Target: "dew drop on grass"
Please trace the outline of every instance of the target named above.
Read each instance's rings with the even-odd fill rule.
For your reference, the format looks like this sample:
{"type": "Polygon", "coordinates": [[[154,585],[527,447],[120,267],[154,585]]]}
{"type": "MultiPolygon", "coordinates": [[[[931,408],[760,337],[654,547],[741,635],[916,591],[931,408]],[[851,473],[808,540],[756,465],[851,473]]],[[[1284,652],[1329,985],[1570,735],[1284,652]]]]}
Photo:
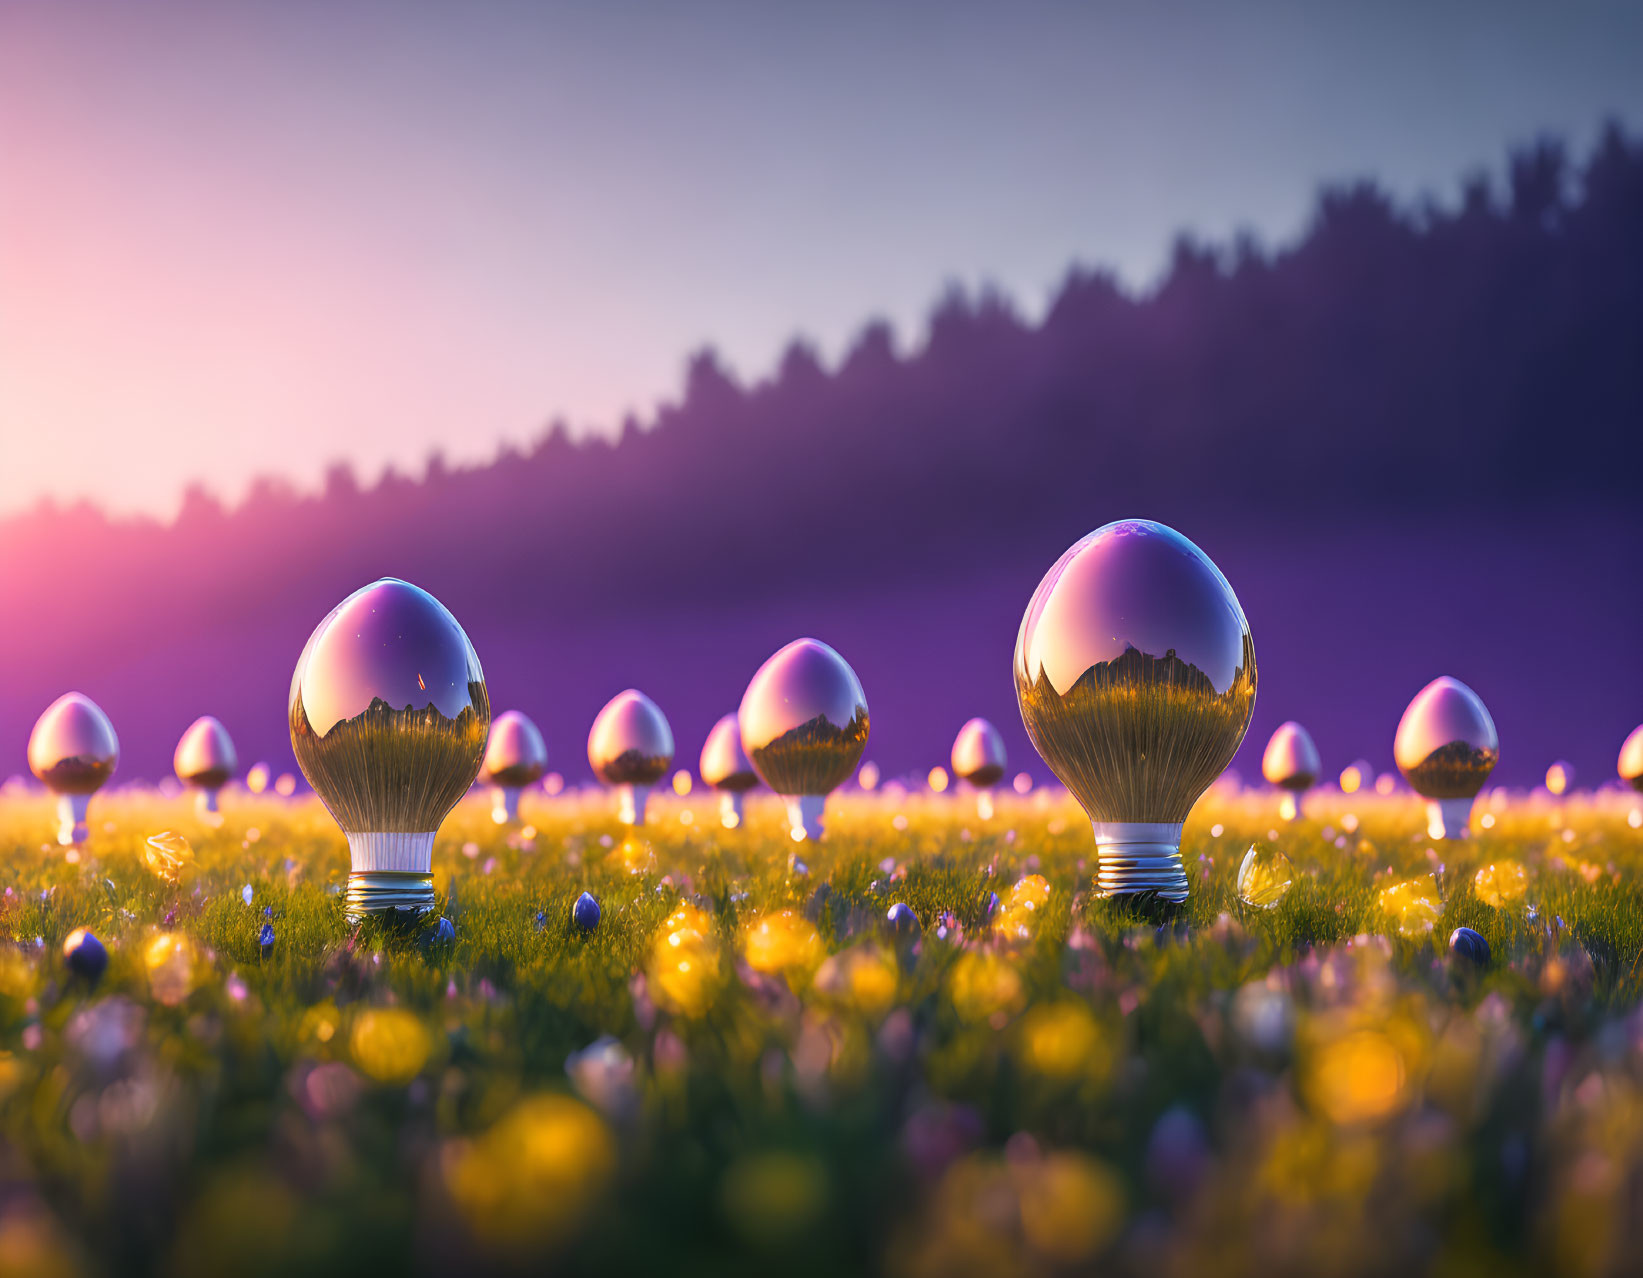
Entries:
{"type": "Polygon", "coordinates": [[[1257,841],[1246,852],[1237,874],[1236,889],[1239,901],[1247,907],[1264,910],[1275,908],[1291,890],[1294,877],[1293,867],[1287,856],[1269,843],[1257,841]]]}

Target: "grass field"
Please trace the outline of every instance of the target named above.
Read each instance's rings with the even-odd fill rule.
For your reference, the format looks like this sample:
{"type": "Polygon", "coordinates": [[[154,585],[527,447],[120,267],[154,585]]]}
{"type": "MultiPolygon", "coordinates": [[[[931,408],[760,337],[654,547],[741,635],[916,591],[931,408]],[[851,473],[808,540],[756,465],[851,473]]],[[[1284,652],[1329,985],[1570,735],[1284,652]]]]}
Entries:
{"type": "Polygon", "coordinates": [[[1242,906],[1233,886],[1243,852],[1278,826],[1271,795],[1212,793],[1193,814],[1182,850],[1194,888],[1186,908],[1165,923],[1090,897],[1093,848],[1085,818],[1066,797],[1006,797],[983,824],[967,795],[839,795],[822,845],[793,845],[772,802],[754,803],[746,829],[721,830],[709,798],[652,800],[652,824],[625,842],[604,796],[525,798],[525,831],[498,829],[478,795],[451,814],[434,857],[450,940],[345,925],[338,893],[348,866],[343,838],[317,802],[228,798],[221,828],[204,828],[184,801],[129,793],[99,798],[85,856],[68,863],[46,798],[11,795],[0,816],[0,1269],[9,1274],[455,1272],[512,1268],[720,1275],[742,1273],[1040,1274],[1090,1269],[1157,1274],[1609,1272],[1630,1267],[1643,1169],[1643,832],[1628,825],[1629,796],[1511,802],[1470,842],[1432,845],[1413,799],[1318,795],[1307,820],[1275,833],[1295,869],[1293,887],[1271,911],[1242,906]],[[108,971],[93,985],[64,966],[63,938],[85,925],[108,945],[108,971]],[[172,828],[193,845],[173,885],[147,862],[145,838],[172,828]],[[1487,965],[1451,960],[1445,940],[1461,924],[1488,939],[1487,965]],[[587,890],[603,908],[591,935],[571,924],[572,901],[587,890]],[[888,932],[885,911],[900,900],[917,913],[919,936],[888,932]]]}

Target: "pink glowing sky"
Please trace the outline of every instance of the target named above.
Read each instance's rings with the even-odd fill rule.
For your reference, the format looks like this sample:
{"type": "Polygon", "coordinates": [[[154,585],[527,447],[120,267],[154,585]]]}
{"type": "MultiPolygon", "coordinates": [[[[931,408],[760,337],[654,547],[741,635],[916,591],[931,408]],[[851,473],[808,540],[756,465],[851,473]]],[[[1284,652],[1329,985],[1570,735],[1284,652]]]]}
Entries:
{"type": "Polygon", "coordinates": [[[1110,264],[1137,285],[1156,273],[1178,226],[1221,237],[1244,225],[1277,240],[1298,230],[1320,178],[1376,173],[1398,190],[1452,193],[1461,171],[1546,128],[1585,144],[1604,113],[1643,118],[1643,10],[1635,6],[1375,5],[892,6],[218,3],[13,3],[0,6],[0,514],[47,495],[166,515],[194,477],[233,499],[259,471],[313,484],[329,461],[348,457],[368,479],[389,463],[414,472],[435,447],[460,462],[533,437],[557,414],[581,429],[606,429],[674,392],[686,353],[712,342],[743,375],[761,376],[796,333],[833,359],[869,315],[888,317],[910,342],[946,281],[996,281],[1034,315],[1072,260],[1110,264]]]}

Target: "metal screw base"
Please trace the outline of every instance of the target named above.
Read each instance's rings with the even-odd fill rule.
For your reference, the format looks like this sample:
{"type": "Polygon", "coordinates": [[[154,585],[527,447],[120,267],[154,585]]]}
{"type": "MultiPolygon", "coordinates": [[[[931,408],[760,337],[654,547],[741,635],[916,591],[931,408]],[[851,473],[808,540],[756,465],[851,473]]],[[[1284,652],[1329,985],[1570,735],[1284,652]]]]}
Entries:
{"type": "Polygon", "coordinates": [[[1105,898],[1125,896],[1148,895],[1173,904],[1184,901],[1190,892],[1179,850],[1181,824],[1168,823],[1092,822],[1099,858],[1097,877],[1098,895],[1105,898]]]}
{"type": "Polygon", "coordinates": [[[357,871],[350,874],[345,895],[345,912],[349,923],[358,924],[368,917],[387,915],[413,921],[434,912],[436,906],[432,874],[389,871],[357,871]]]}

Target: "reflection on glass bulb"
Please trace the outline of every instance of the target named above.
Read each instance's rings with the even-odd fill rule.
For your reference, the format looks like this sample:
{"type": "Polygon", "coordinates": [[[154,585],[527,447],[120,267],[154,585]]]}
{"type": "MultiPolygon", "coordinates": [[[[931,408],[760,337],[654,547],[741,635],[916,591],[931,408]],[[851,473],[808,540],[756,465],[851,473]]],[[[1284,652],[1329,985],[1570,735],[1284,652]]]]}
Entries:
{"type": "Polygon", "coordinates": [[[27,750],[30,770],[58,799],[59,845],[80,846],[89,838],[88,815],[90,797],[106,783],[118,764],[119,742],[107,715],[89,698],[75,691],[60,696],[41,714],[31,733],[27,750]]]}
{"type": "Polygon", "coordinates": [[[742,746],[755,770],[770,789],[786,798],[792,837],[796,841],[821,838],[826,795],[850,777],[860,759],[869,735],[869,712],[862,687],[853,670],[834,649],[816,639],[802,638],[786,645],[764,663],[750,681],[738,713],[742,746]]]}
{"type": "Polygon", "coordinates": [[[492,820],[500,826],[518,822],[520,793],[543,777],[548,759],[546,747],[540,730],[530,718],[518,710],[510,710],[496,717],[492,724],[480,775],[493,789],[492,820]]]}
{"type": "Polygon", "coordinates": [[[1262,772],[1267,782],[1282,789],[1284,793],[1280,802],[1280,813],[1284,820],[1296,820],[1301,816],[1303,793],[1315,783],[1321,764],[1315,745],[1304,727],[1295,721],[1286,721],[1274,732],[1263,755],[1262,772]]]}
{"type": "Polygon", "coordinates": [[[1427,800],[1429,836],[1436,840],[1466,837],[1473,801],[1498,760],[1499,744],[1495,726],[1477,693],[1449,675],[1434,680],[1413,697],[1398,726],[1394,743],[1394,761],[1413,789],[1427,800]]]}
{"type": "Polygon", "coordinates": [[[1247,729],[1256,694],[1256,662],[1248,623],[1228,582],[1206,555],[1178,532],[1149,520],[1123,520],[1100,528],[1072,546],[1047,573],[1028,605],[1018,633],[1013,669],[1022,718],[1035,748],[1090,815],[1100,856],[1098,882],[1101,895],[1153,894],[1168,901],[1184,901],[1189,889],[1179,852],[1181,825],[1198,798],[1230,762],[1247,729]]]}
{"type": "Polygon", "coordinates": [[[197,807],[203,817],[218,813],[218,794],[237,768],[237,757],[232,741],[224,725],[213,716],[205,715],[195,720],[181,737],[174,753],[174,772],[182,783],[198,790],[197,807]]]}
{"type": "Polygon", "coordinates": [[[640,691],[629,688],[610,700],[597,714],[588,737],[588,759],[598,780],[618,791],[620,822],[625,825],[644,826],[650,789],[665,775],[674,757],[674,740],[668,721],[654,702],[640,691]]]}
{"type": "Polygon", "coordinates": [[[347,894],[347,917],[356,922],[369,914],[399,911],[421,917],[435,908],[431,856],[438,826],[476,779],[485,753],[491,714],[487,688],[476,652],[458,622],[432,595],[404,581],[386,577],[351,594],[318,624],[301,654],[292,679],[289,703],[290,741],[302,772],[347,837],[352,865],[347,894]]]}

